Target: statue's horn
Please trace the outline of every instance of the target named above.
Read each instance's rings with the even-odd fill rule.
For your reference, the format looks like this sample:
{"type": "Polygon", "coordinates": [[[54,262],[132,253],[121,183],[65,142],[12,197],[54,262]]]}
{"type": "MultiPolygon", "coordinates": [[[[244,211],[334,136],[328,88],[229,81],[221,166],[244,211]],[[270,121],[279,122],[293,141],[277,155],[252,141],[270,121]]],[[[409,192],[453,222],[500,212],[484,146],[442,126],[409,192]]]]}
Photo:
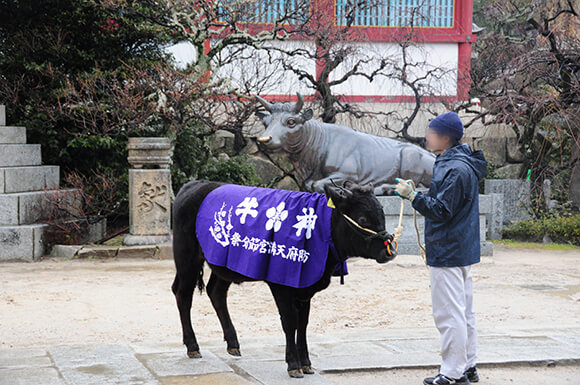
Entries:
{"type": "Polygon", "coordinates": [[[257,95],[256,94],[255,98],[267,111],[272,112],[272,104],[264,99],[257,95]]]}
{"type": "Polygon", "coordinates": [[[302,95],[298,92],[296,93],[298,101],[295,103],[294,111],[293,112],[295,113],[299,113],[302,108],[304,104],[304,100],[302,95]]]}

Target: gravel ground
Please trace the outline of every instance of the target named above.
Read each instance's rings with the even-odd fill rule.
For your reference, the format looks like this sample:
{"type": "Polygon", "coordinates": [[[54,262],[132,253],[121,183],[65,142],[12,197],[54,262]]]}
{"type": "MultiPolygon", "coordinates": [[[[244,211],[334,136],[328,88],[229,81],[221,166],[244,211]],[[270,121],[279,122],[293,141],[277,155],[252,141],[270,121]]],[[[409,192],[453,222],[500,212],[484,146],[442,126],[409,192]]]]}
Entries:
{"type": "MultiPolygon", "coordinates": [[[[173,342],[181,340],[181,330],[173,295],[170,290],[174,274],[173,262],[169,260],[59,260],[49,259],[38,263],[26,264],[0,264],[0,348],[37,346],[46,344],[125,343],[145,341],[160,341],[173,342]]],[[[473,266],[476,306],[479,329],[505,331],[518,329],[576,327],[580,320],[580,250],[554,251],[497,247],[491,262],[473,266]]],[[[314,297],[309,330],[314,333],[330,333],[334,331],[383,328],[433,328],[430,303],[428,270],[418,263],[419,257],[408,256],[382,266],[369,260],[356,259],[349,262],[350,275],[345,278],[346,284],[342,287],[335,278],[329,289],[314,297]]],[[[259,282],[232,286],[229,301],[230,311],[240,337],[282,334],[277,310],[266,285],[259,282]]],[[[200,341],[222,337],[219,323],[207,296],[195,294],[192,312],[193,326],[200,341]]]]}

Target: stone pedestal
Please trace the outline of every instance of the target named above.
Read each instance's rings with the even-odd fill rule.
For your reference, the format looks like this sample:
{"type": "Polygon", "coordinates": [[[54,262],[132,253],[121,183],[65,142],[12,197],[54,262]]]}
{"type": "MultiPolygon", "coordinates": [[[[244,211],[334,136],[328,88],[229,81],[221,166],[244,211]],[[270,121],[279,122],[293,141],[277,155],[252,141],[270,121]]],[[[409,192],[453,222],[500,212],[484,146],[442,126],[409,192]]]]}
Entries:
{"type": "Polygon", "coordinates": [[[171,238],[171,176],[169,168],[169,156],[170,144],[167,138],[130,138],[128,146],[129,152],[128,159],[133,168],[129,170],[129,186],[130,232],[124,239],[125,245],[147,245],[168,242],[171,238]]]}
{"type": "Polygon", "coordinates": [[[528,209],[530,202],[530,182],[516,179],[485,179],[485,194],[503,194],[503,218],[504,224],[508,224],[512,221],[517,221],[531,218],[528,209]]]}

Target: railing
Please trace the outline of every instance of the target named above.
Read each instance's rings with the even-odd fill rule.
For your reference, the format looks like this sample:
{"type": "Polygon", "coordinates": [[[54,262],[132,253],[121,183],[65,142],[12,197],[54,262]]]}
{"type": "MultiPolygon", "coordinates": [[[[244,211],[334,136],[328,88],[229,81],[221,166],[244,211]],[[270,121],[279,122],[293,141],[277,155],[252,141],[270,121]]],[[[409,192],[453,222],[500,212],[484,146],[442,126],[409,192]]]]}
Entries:
{"type": "Polygon", "coordinates": [[[335,0],[335,16],[337,25],[367,26],[388,27],[418,27],[422,28],[429,27],[449,28],[453,26],[454,4],[454,0],[372,0],[368,1],[352,0],[335,0]]]}
{"type": "Polygon", "coordinates": [[[224,4],[219,11],[221,21],[229,21],[233,19],[240,22],[246,22],[260,24],[271,24],[282,19],[282,23],[287,24],[295,23],[298,20],[303,19],[308,15],[309,9],[309,2],[304,0],[265,0],[243,1],[234,1],[223,0],[219,3],[224,4]]]}

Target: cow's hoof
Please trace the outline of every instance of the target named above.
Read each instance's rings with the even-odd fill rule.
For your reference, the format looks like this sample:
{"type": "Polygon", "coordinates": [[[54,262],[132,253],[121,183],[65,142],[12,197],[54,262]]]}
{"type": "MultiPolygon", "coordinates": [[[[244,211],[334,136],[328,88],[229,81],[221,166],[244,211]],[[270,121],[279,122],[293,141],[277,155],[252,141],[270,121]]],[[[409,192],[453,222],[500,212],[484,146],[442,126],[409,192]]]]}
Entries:
{"type": "Polygon", "coordinates": [[[197,350],[195,351],[188,351],[187,354],[189,358],[202,358],[202,357],[201,353],[197,350]]]}
{"type": "Polygon", "coordinates": [[[288,373],[290,377],[295,378],[303,378],[304,376],[302,369],[296,369],[292,370],[288,370],[288,373]]]}
{"type": "Polygon", "coordinates": [[[228,348],[227,351],[230,355],[235,356],[241,356],[241,353],[239,348],[228,348]]]}
{"type": "Polygon", "coordinates": [[[309,365],[304,365],[306,366],[302,366],[302,370],[304,374],[315,374],[315,372],[311,366],[309,365]]]}

